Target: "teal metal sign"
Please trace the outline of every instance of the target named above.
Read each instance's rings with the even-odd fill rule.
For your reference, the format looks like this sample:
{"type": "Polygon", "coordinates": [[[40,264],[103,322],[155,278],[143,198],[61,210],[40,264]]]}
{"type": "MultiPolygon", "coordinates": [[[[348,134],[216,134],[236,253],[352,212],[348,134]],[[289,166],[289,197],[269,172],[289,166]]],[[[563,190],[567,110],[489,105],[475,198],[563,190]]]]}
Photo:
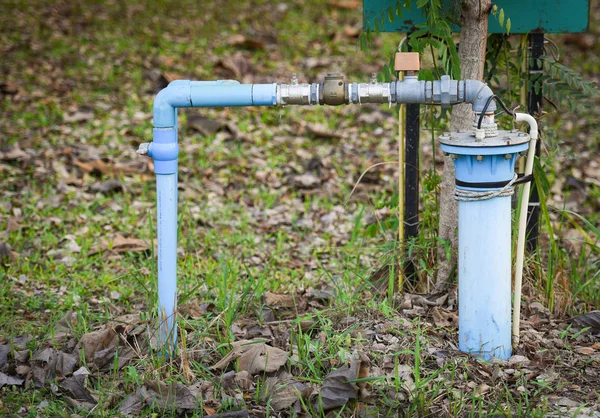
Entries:
{"type": "MultiPolygon", "coordinates": [[[[504,10],[505,21],[510,17],[511,24],[510,33],[517,34],[523,34],[532,32],[543,33],[576,33],[588,31],[589,11],[589,0],[497,0],[493,3],[500,9],[504,10]]],[[[399,0],[364,0],[363,9],[363,27],[374,29],[374,23],[377,18],[381,24],[381,17],[384,16],[384,26],[380,31],[385,32],[410,32],[416,30],[416,25],[425,23],[426,19],[421,9],[417,9],[415,4],[408,10],[403,8],[401,16],[396,16],[393,22],[389,21],[387,11],[391,7],[394,11],[399,0]]],[[[501,27],[496,16],[490,16],[488,33],[506,33],[506,28],[501,27]]],[[[456,6],[457,1],[445,1],[451,14],[451,8],[456,6]]],[[[460,27],[456,26],[455,31],[460,31],[460,27]]]]}

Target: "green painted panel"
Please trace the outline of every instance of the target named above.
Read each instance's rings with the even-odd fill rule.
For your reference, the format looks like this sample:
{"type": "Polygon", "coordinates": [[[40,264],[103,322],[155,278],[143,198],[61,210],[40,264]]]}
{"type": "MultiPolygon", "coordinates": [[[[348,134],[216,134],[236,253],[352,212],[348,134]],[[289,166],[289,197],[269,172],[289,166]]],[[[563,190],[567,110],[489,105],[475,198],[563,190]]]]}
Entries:
{"type": "MultiPolygon", "coordinates": [[[[511,23],[511,33],[518,34],[533,32],[556,33],[571,33],[584,32],[588,30],[589,12],[589,0],[497,0],[493,3],[504,10],[505,20],[510,17],[511,23]]],[[[375,19],[385,16],[385,22],[382,32],[407,32],[414,31],[416,25],[424,23],[425,19],[421,9],[417,9],[414,1],[410,10],[403,9],[401,17],[396,17],[393,23],[388,20],[387,10],[391,7],[394,11],[398,0],[363,0],[363,24],[365,28],[372,27],[375,19]]],[[[503,33],[507,32],[500,25],[496,17],[490,16],[488,33],[503,33]]],[[[448,11],[459,1],[445,1],[448,11]]],[[[457,25],[455,31],[461,30],[457,25]]]]}

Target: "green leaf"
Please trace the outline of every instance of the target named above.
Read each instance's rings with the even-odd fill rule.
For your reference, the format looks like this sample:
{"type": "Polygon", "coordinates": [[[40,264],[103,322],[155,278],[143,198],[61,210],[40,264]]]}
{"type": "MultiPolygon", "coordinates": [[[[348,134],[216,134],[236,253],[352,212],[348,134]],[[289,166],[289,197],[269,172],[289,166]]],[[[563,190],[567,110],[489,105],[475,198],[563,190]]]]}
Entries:
{"type": "Polygon", "coordinates": [[[500,26],[503,27],[504,25],[504,20],[505,16],[504,15],[504,10],[502,9],[500,9],[498,19],[500,26]]]}
{"type": "Polygon", "coordinates": [[[431,70],[427,69],[421,69],[418,74],[418,79],[420,80],[429,81],[433,81],[436,79],[435,78],[431,70]]]}
{"type": "Polygon", "coordinates": [[[511,26],[511,20],[509,17],[506,21],[506,33],[509,34],[510,34],[511,26]]]}
{"type": "Polygon", "coordinates": [[[544,194],[548,193],[550,189],[550,183],[547,176],[546,171],[541,165],[538,157],[536,157],[534,161],[534,178],[537,186],[539,190],[542,190],[544,194]]]}

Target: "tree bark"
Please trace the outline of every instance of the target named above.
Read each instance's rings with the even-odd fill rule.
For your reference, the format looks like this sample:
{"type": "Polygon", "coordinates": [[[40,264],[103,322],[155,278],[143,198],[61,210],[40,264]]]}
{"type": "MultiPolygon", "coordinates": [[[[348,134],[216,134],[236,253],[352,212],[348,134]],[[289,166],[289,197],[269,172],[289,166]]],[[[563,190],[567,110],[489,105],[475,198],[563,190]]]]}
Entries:
{"type": "MultiPolygon", "coordinates": [[[[461,29],[458,54],[461,68],[461,80],[471,79],[482,80],[484,71],[485,58],[488,24],[488,19],[492,6],[491,0],[463,0],[460,19],[461,29]]],[[[443,244],[438,244],[438,268],[436,282],[436,291],[443,290],[447,285],[452,271],[456,263],[458,214],[457,203],[453,196],[455,184],[455,172],[453,162],[449,157],[445,157],[440,196],[440,205],[438,237],[451,245],[450,259],[447,257],[446,250],[447,246],[443,244]]],[[[470,103],[453,106],[450,130],[455,131],[472,129],[473,115],[470,103]]]]}

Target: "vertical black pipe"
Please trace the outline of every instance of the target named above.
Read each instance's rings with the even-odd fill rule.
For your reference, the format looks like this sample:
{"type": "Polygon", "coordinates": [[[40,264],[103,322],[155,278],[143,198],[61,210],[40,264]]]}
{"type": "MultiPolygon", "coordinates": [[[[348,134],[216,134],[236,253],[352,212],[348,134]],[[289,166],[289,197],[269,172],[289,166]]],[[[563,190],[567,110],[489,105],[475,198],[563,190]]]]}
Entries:
{"type": "MultiPolygon", "coordinates": [[[[404,218],[405,222],[404,233],[404,241],[406,245],[412,240],[418,236],[419,224],[419,163],[420,121],[419,117],[420,111],[420,104],[406,104],[406,110],[405,133],[405,176],[404,193],[405,197],[404,204],[404,218]]],[[[404,273],[411,283],[416,283],[415,271],[415,267],[412,262],[407,260],[404,264],[404,273]]]]}
{"type": "MultiPolygon", "coordinates": [[[[540,211],[539,200],[539,194],[534,181],[531,186],[531,195],[528,210],[526,233],[527,239],[526,246],[529,251],[533,251],[537,248],[539,231],[539,215],[540,211]]],[[[529,63],[529,79],[535,84],[537,80],[542,74],[542,68],[538,63],[538,58],[543,55],[544,41],[544,33],[533,33],[529,35],[530,60],[529,63]]],[[[542,104],[542,87],[541,84],[537,90],[532,86],[528,94],[528,112],[535,117],[540,112],[542,104]]],[[[536,155],[539,159],[540,153],[540,142],[538,139],[536,147],[536,155]]]]}

